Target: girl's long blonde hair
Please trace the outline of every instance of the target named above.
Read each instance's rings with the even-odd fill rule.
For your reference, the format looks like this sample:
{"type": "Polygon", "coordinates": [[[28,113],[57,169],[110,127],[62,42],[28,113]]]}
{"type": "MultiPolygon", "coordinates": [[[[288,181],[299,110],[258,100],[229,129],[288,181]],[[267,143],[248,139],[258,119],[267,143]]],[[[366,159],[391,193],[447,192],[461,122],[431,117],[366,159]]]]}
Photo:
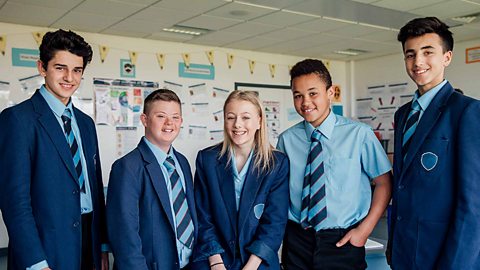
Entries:
{"type": "MultiPolygon", "coordinates": [[[[227,104],[235,100],[246,101],[254,105],[260,118],[260,128],[256,132],[254,138],[254,155],[255,153],[254,165],[256,168],[265,172],[269,172],[273,167],[274,162],[273,157],[273,148],[269,142],[266,121],[265,112],[258,96],[258,93],[253,91],[236,90],[230,93],[225,102],[223,107],[224,115],[227,104]]],[[[230,162],[233,143],[224,126],[224,139],[220,155],[221,156],[225,155],[228,151],[228,162],[230,162]]],[[[224,119],[226,119],[225,114],[224,119]]]]}

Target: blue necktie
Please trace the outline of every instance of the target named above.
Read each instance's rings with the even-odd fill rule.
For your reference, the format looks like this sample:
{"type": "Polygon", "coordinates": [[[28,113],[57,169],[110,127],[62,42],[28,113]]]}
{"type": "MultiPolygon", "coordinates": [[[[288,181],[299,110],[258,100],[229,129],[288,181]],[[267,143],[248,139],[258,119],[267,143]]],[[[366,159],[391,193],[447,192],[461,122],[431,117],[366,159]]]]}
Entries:
{"type": "Polygon", "coordinates": [[[324,165],[322,151],[322,145],[320,141],[321,134],[317,129],[312,133],[310,151],[308,157],[305,173],[302,195],[302,201],[301,224],[304,229],[312,227],[318,232],[320,229],[320,224],[327,216],[327,211],[325,195],[325,186],[324,165]]]}
{"type": "Polygon", "coordinates": [[[420,116],[421,108],[417,100],[416,100],[412,103],[412,107],[407,119],[404,129],[403,134],[402,149],[402,153],[404,160],[405,160],[409,145],[410,145],[414,133],[418,124],[419,116],[420,116]]]}
{"type": "Polygon", "coordinates": [[[67,141],[70,147],[71,154],[73,159],[73,161],[77,175],[78,183],[82,192],[85,193],[84,177],[83,173],[80,153],[77,142],[75,136],[71,127],[71,119],[72,115],[71,111],[67,107],[61,117],[64,125],[64,130],[67,141]]]}
{"type": "Polygon", "coordinates": [[[190,248],[192,247],[194,227],[186,198],[179,175],[175,167],[175,163],[172,157],[169,156],[164,163],[170,175],[169,176],[171,184],[172,192],[173,207],[175,215],[176,227],[177,239],[187,247],[190,248]]]}

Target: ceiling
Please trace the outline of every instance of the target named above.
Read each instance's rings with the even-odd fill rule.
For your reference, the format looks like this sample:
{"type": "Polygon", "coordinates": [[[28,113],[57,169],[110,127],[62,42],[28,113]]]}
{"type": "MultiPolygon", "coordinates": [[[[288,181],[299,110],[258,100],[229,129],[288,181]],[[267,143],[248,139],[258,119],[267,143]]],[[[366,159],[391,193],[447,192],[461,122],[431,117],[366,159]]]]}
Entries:
{"type": "Polygon", "coordinates": [[[480,38],[480,0],[302,0],[165,0],[0,0],[0,22],[55,28],[70,29],[80,31],[213,46],[336,60],[356,60],[398,53],[399,47],[396,37],[399,28],[412,18],[420,16],[438,16],[450,25],[456,41],[462,41],[480,38]],[[162,31],[176,25],[206,31],[203,35],[196,36],[162,31]],[[363,53],[355,56],[339,54],[334,51],[359,51],[363,53]]]}

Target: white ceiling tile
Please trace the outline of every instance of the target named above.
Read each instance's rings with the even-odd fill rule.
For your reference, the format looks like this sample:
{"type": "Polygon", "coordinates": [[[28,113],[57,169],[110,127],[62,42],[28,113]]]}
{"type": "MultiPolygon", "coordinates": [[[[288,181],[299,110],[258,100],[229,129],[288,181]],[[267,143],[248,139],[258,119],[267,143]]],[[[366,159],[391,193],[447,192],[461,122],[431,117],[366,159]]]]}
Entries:
{"type": "Polygon", "coordinates": [[[161,31],[162,32],[157,32],[150,35],[145,38],[151,39],[167,41],[182,42],[184,42],[192,39],[193,37],[192,35],[182,34],[169,32],[161,31]]]}
{"type": "Polygon", "coordinates": [[[149,34],[143,33],[145,32],[135,31],[120,30],[114,29],[108,29],[104,31],[103,30],[102,34],[106,34],[120,36],[130,37],[143,38],[149,34]]]}
{"type": "Polygon", "coordinates": [[[284,28],[279,30],[278,30],[267,33],[261,35],[261,37],[274,39],[281,40],[285,41],[299,38],[311,35],[316,33],[301,30],[292,28],[284,28]]]}
{"type": "Polygon", "coordinates": [[[344,27],[350,25],[350,24],[342,22],[340,22],[319,18],[305,23],[298,24],[294,26],[292,26],[292,28],[297,29],[308,31],[310,31],[318,33],[327,31],[344,27]]]}
{"type": "Polygon", "coordinates": [[[238,24],[228,28],[223,29],[222,31],[226,32],[237,33],[246,34],[251,36],[255,36],[264,33],[273,31],[279,29],[279,27],[259,23],[251,22],[247,22],[239,24],[238,24]]]}
{"type": "Polygon", "coordinates": [[[156,24],[153,24],[149,21],[142,20],[126,19],[108,28],[109,29],[118,30],[122,30],[134,32],[139,32],[143,33],[148,34],[161,31],[164,27],[164,26],[156,24]]]}
{"type": "Polygon", "coordinates": [[[195,17],[185,21],[179,23],[179,25],[197,28],[202,28],[212,30],[218,30],[237,24],[242,22],[241,20],[229,19],[220,17],[205,15],[201,15],[196,17],[195,17]]]}
{"type": "Polygon", "coordinates": [[[79,31],[90,32],[98,32],[119,21],[123,18],[119,17],[114,17],[104,16],[96,14],[77,12],[70,12],[64,16],[50,26],[57,28],[65,28],[79,31]]]}
{"type": "Polygon", "coordinates": [[[275,44],[279,43],[278,42],[278,40],[259,37],[254,37],[256,38],[251,38],[233,42],[228,44],[225,44],[225,46],[232,48],[247,50],[255,50],[255,49],[275,44]]]}
{"type": "Polygon", "coordinates": [[[363,35],[369,34],[378,31],[378,28],[368,27],[369,26],[357,25],[350,24],[346,26],[341,28],[340,28],[328,31],[325,33],[328,33],[340,36],[349,37],[357,37],[363,35]]]}
{"type": "Polygon", "coordinates": [[[149,7],[129,17],[129,19],[133,19],[149,21],[163,25],[171,26],[180,22],[191,18],[197,15],[194,11],[187,12],[189,11],[182,11],[170,9],[154,7],[149,7]]]}
{"type": "Polygon", "coordinates": [[[130,3],[126,1],[108,0],[86,0],[74,9],[75,11],[110,16],[114,17],[117,16],[123,17],[128,16],[146,7],[147,5],[134,2],[130,3]]]}
{"type": "Polygon", "coordinates": [[[452,31],[455,42],[464,41],[474,39],[479,37],[479,35],[480,23],[477,23],[475,28],[475,24],[464,26],[450,28],[451,32],[452,31]]]}
{"type": "Polygon", "coordinates": [[[225,5],[210,11],[205,14],[209,15],[226,18],[231,18],[241,20],[250,20],[276,11],[268,8],[257,7],[243,4],[235,2],[232,2],[225,5]]]}
{"type": "Polygon", "coordinates": [[[310,16],[302,15],[283,11],[279,11],[251,20],[254,22],[276,25],[278,26],[285,27],[305,22],[314,20],[314,18],[310,16]]]}
{"type": "Polygon", "coordinates": [[[363,35],[359,35],[358,38],[370,40],[375,41],[387,42],[392,43],[397,43],[397,37],[398,33],[397,31],[381,30],[380,30],[375,31],[375,32],[363,35]]]}
{"type": "Polygon", "coordinates": [[[480,5],[476,5],[461,1],[456,0],[454,1],[447,1],[437,4],[422,8],[416,9],[409,11],[415,14],[425,16],[435,16],[441,18],[450,18],[458,16],[466,15],[478,12],[480,12],[480,5]]]}
{"type": "Polygon", "coordinates": [[[415,9],[446,1],[444,0],[424,0],[420,1],[416,0],[404,0],[400,1],[396,0],[382,0],[374,3],[373,4],[373,5],[390,9],[401,11],[408,11],[414,9],[415,9]]]}
{"type": "Polygon", "coordinates": [[[350,0],[352,1],[362,3],[368,4],[380,1],[378,0],[350,0]]]}
{"type": "Polygon", "coordinates": [[[48,26],[63,15],[65,14],[65,10],[53,8],[43,7],[28,5],[6,2],[0,10],[0,21],[5,22],[21,24],[39,26],[48,26]],[[46,13],[49,16],[45,16],[46,13]]]}
{"type": "MultiPolygon", "coordinates": [[[[58,9],[64,9],[67,11],[74,7],[83,1],[84,0],[40,0],[42,1],[36,0],[7,0],[11,3],[23,4],[26,5],[39,6],[58,9]]],[[[6,2],[4,1],[0,1],[0,3],[6,2]]]]}
{"type": "Polygon", "coordinates": [[[162,0],[152,6],[154,7],[158,7],[190,12],[188,11],[194,11],[198,14],[204,13],[213,9],[227,4],[227,2],[223,0],[166,0],[162,0]]]}

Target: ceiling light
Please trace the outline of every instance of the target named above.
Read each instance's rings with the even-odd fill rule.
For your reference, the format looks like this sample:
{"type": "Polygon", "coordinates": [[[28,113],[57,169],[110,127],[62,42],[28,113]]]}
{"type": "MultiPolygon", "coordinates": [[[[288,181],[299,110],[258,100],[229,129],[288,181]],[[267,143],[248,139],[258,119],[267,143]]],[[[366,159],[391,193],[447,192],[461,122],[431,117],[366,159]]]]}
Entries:
{"type": "Polygon", "coordinates": [[[368,53],[368,51],[357,49],[353,49],[349,48],[351,49],[341,50],[334,51],[335,54],[338,54],[352,56],[356,56],[361,54],[368,53]]]}
{"type": "Polygon", "coordinates": [[[176,33],[180,34],[184,34],[188,35],[197,36],[208,33],[211,30],[200,28],[188,27],[177,25],[175,25],[169,28],[163,28],[162,30],[166,32],[176,33]]]}

